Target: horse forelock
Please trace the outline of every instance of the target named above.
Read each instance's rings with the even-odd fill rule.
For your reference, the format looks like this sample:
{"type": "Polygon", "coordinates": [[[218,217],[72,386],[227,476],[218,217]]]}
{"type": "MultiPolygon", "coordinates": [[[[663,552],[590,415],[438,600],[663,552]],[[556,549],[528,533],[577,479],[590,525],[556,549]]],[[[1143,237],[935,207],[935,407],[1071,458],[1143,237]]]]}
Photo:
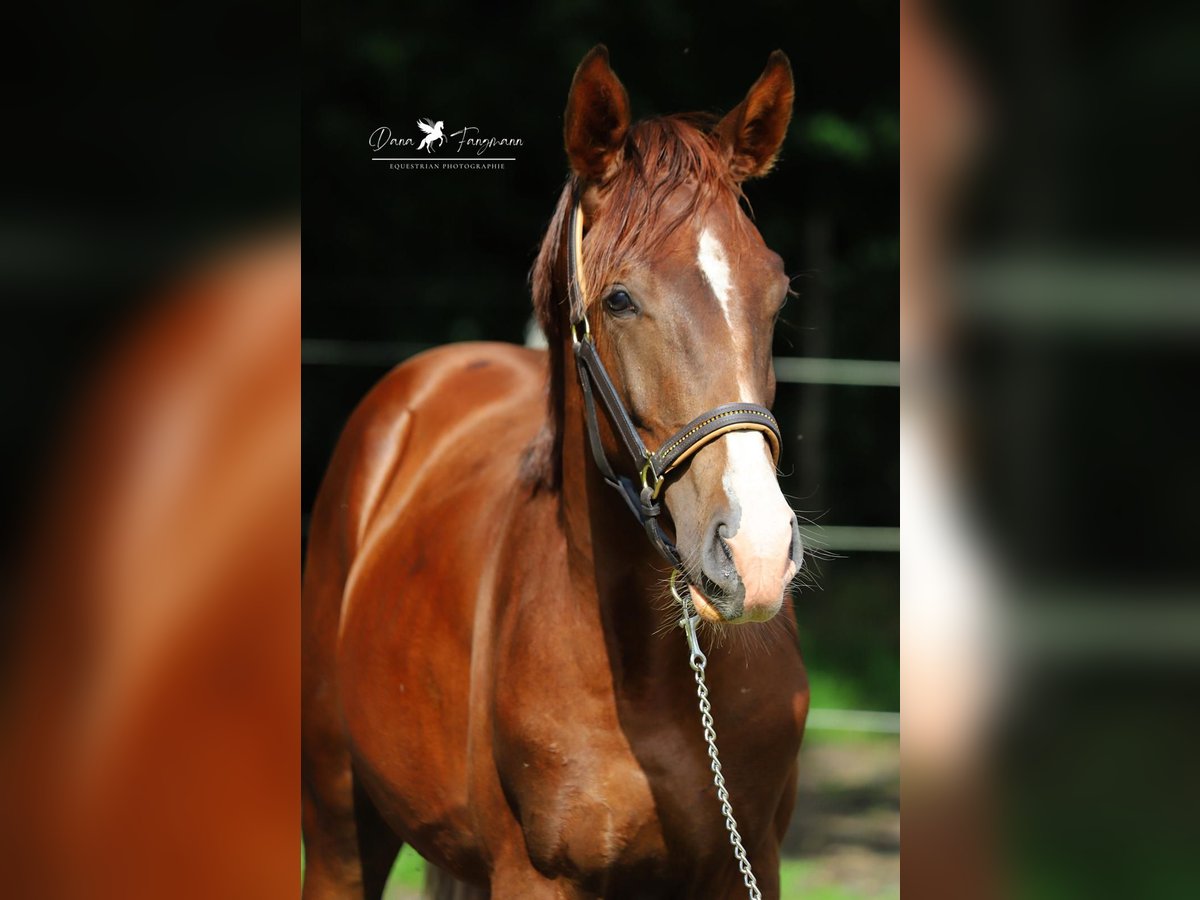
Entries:
{"type": "MultiPolygon", "coordinates": [[[[715,119],[697,113],[645,119],[632,129],[626,150],[627,161],[604,187],[601,212],[587,235],[582,265],[588,285],[599,287],[611,281],[621,270],[647,264],[681,225],[703,217],[714,204],[724,207],[724,212],[738,222],[737,207],[742,195],[711,129],[715,119]]],[[[598,298],[594,292],[587,300],[593,304],[598,298]]]]}

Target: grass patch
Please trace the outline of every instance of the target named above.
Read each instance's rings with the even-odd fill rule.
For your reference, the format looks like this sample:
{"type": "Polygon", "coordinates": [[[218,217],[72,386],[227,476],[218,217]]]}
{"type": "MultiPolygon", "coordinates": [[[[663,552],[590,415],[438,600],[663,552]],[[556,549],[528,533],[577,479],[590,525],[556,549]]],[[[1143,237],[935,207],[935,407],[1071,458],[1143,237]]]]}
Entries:
{"type": "MultiPolygon", "coordinates": [[[[817,865],[807,860],[784,860],[781,867],[781,900],[896,900],[899,896],[899,891],[885,891],[877,893],[864,894],[835,885],[822,884],[817,865]]],[[[384,896],[385,900],[390,900],[399,894],[405,894],[420,890],[424,880],[425,861],[409,847],[405,846],[393,867],[384,896]]]]}
{"type": "Polygon", "coordinates": [[[787,859],[782,862],[780,883],[781,891],[781,900],[898,900],[900,895],[898,887],[879,891],[862,892],[826,882],[819,871],[819,865],[809,860],[787,859]]]}
{"type": "Polygon", "coordinates": [[[426,862],[410,846],[404,845],[391,871],[383,896],[384,900],[394,900],[397,896],[410,897],[423,887],[426,862]]]}

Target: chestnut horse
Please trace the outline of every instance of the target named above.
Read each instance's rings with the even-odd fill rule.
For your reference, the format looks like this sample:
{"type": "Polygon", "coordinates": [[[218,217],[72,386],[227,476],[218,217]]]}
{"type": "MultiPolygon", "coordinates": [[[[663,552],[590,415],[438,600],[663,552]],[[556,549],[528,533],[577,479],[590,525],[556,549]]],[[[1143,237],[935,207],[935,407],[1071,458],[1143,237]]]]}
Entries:
{"type": "MultiPolygon", "coordinates": [[[[303,598],[303,825],[307,859],[305,898],[379,896],[399,847],[406,841],[429,862],[435,896],[510,898],[721,898],[747,895],[716,798],[678,612],[665,585],[671,566],[654,552],[622,496],[610,489],[593,455],[570,322],[587,320],[594,347],[642,441],[654,448],[701,412],[728,403],[767,405],[773,400],[772,331],[789,279],[741,207],[741,182],[768,172],[786,133],[794,92],[788,59],[777,50],[741,104],[719,121],[681,115],[630,123],[628,99],[601,46],[586,55],[574,76],[565,117],[565,144],[572,171],[532,271],[532,292],[549,351],[486,343],[456,344],[425,353],[396,368],[360,403],[340,439],[313,513],[303,598]],[[572,290],[574,202],[588,228],[580,246],[582,294],[572,290]]],[[[779,845],[791,816],[808,693],[788,592],[802,557],[796,521],[778,486],[769,441],[758,431],[738,430],[713,438],[675,471],[664,489],[665,515],[698,613],[722,760],[741,835],[764,897],[779,896],[779,845]]],[[[597,416],[602,452],[624,476],[636,477],[610,414],[597,416]]]]}

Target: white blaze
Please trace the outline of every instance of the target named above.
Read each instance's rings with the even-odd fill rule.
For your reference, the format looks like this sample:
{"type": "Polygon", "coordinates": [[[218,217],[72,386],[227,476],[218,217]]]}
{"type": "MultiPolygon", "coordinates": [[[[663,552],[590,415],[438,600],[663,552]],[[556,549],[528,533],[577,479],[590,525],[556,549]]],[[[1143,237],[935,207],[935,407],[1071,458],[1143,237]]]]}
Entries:
{"type": "Polygon", "coordinates": [[[732,328],[732,322],[730,316],[730,302],[732,294],[732,286],[731,275],[724,248],[719,239],[705,228],[700,234],[698,261],[702,272],[717,296],[727,323],[732,328]]]}
{"type": "Polygon", "coordinates": [[[747,589],[747,597],[776,598],[784,585],[796,573],[790,558],[792,535],[792,512],[781,492],[765,438],[759,432],[728,433],[723,439],[727,461],[722,483],[731,508],[737,511],[736,531],[726,538],[740,576],[747,589]]]}
{"type": "Polygon", "coordinates": [[[739,399],[746,402],[751,402],[744,374],[746,363],[743,339],[734,325],[731,313],[733,290],[731,272],[726,253],[722,243],[712,232],[706,228],[700,233],[698,249],[698,266],[716,296],[733,340],[736,357],[734,361],[738,385],[742,395],[739,399]]]}
{"type": "MultiPolygon", "coordinates": [[[[733,432],[723,437],[727,461],[722,483],[732,509],[739,512],[735,532],[726,537],[738,572],[747,590],[747,601],[770,602],[778,599],[784,583],[796,573],[790,558],[792,531],[792,513],[780,489],[764,436],[756,432],[733,432]]],[[[749,362],[745,346],[746,338],[733,323],[733,281],[727,254],[720,240],[709,229],[702,229],[698,243],[698,265],[719,303],[732,339],[737,380],[741,402],[756,402],[745,375],[749,362]]]]}

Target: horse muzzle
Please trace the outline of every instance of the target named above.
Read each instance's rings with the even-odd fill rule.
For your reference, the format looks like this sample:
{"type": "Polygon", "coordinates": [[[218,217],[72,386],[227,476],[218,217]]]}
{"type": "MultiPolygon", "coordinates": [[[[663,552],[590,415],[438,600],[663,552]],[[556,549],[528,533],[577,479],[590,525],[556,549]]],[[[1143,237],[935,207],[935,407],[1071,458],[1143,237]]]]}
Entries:
{"type": "Polygon", "coordinates": [[[774,528],[730,534],[726,522],[717,522],[711,530],[702,554],[700,571],[688,576],[697,613],[709,621],[730,623],[759,622],[769,620],[779,611],[788,587],[801,568],[803,551],[795,516],[789,513],[787,517],[774,528]]]}

